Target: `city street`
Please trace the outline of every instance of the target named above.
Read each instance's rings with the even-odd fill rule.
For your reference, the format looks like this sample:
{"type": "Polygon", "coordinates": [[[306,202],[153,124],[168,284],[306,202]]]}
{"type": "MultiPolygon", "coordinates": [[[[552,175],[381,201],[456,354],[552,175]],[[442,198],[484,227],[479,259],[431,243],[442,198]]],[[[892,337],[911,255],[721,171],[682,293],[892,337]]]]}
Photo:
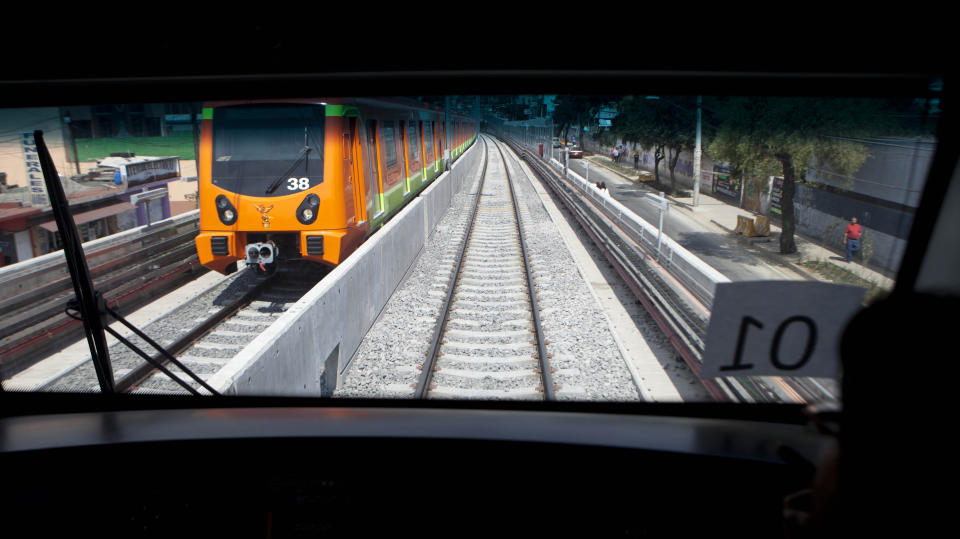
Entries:
{"type": "MultiPolygon", "coordinates": [[[[664,217],[664,233],[733,281],[764,280],[800,280],[804,277],[791,269],[788,265],[772,261],[757,247],[740,241],[729,233],[710,221],[706,215],[697,215],[701,210],[691,210],[672,203],[670,209],[664,217]]],[[[622,203],[651,224],[657,226],[659,213],[656,207],[644,200],[644,195],[653,191],[630,181],[605,167],[590,163],[589,180],[594,183],[601,181],[605,182],[613,198],[622,203]]],[[[570,159],[570,169],[581,176],[586,176],[586,160],[570,159]]],[[[708,199],[700,201],[702,206],[712,203],[723,204],[708,199]]],[[[737,223],[722,223],[731,230],[737,223]]]]}

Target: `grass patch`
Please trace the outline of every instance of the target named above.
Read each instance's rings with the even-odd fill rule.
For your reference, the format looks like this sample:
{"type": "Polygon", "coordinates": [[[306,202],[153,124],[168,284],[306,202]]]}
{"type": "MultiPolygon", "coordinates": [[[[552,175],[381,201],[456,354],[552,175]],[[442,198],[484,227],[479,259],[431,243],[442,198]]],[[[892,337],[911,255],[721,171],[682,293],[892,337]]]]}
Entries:
{"type": "Polygon", "coordinates": [[[98,138],[77,138],[76,143],[80,161],[106,158],[112,153],[131,152],[138,156],[176,156],[184,160],[191,160],[195,158],[192,132],[178,132],[169,136],[163,137],[98,138]]]}
{"type": "Polygon", "coordinates": [[[867,289],[863,299],[863,306],[867,306],[877,301],[886,297],[891,291],[867,280],[860,278],[852,272],[832,263],[823,261],[811,262],[804,262],[800,264],[813,273],[827,281],[839,284],[854,286],[867,289]]]}

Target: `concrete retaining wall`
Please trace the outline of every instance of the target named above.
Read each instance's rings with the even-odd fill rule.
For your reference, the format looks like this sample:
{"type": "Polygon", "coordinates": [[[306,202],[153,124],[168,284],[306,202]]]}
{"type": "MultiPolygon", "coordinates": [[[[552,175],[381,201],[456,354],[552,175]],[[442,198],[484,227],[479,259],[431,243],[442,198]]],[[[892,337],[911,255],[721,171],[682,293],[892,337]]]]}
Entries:
{"type": "Polygon", "coordinates": [[[478,172],[483,150],[475,143],[453,166],[336,268],[287,312],[209,380],[210,385],[222,393],[230,395],[330,395],[364,337],[422,249],[425,243],[450,205],[453,195],[468,185],[478,172]]]}
{"type": "Polygon", "coordinates": [[[864,231],[861,255],[869,256],[869,263],[893,272],[898,271],[914,220],[914,214],[895,207],[885,207],[818,189],[799,182],[796,187],[795,204],[797,231],[806,236],[820,240],[823,245],[839,253],[845,250],[843,234],[851,216],[857,217],[864,231]]]}

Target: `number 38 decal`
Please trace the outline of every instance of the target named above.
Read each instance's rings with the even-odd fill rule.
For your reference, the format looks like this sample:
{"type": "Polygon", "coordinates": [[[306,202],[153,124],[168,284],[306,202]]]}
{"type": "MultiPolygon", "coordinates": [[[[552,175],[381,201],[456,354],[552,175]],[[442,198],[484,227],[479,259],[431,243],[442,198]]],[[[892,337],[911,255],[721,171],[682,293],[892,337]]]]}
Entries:
{"type": "Polygon", "coordinates": [[[287,180],[288,184],[288,190],[305,190],[310,188],[310,182],[308,177],[298,178],[290,178],[287,180]]]}

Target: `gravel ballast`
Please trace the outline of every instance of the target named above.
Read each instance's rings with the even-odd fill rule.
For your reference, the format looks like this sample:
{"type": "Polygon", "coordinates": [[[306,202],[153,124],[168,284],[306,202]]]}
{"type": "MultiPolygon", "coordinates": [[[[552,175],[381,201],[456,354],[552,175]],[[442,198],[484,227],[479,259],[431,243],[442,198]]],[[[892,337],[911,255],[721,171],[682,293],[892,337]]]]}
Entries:
{"type": "MultiPolygon", "coordinates": [[[[538,299],[557,400],[636,401],[642,399],[610,329],[608,320],[594,297],[543,204],[512,156],[508,154],[507,159],[517,196],[538,299]]],[[[471,187],[456,195],[450,208],[427,243],[410,273],[401,284],[360,346],[334,396],[357,398],[411,398],[429,347],[429,341],[438,318],[447,280],[450,276],[479,180],[479,169],[471,187]]],[[[461,294],[476,294],[476,300],[489,303],[491,309],[509,309],[514,294],[525,294],[520,277],[506,273],[496,286],[484,285],[482,276],[464,274],[460,285],[468,287],[461,294]]],[[[483,331],[484,318],[475,313],[458,311],[453,313],[449,326],[469,341],[471,331],[483,331]]],[[[505,349],[503,356],[509,356],[510,340],[505,337],[501,344],[505,349]]],[[[524,330],[522,314],[518,311],[517,330],[524,330]]],[[[492,145],[487,157],[500,159],[492,145]]],[[[490,338],[477,337],[489,344],[490,338]]]]}

